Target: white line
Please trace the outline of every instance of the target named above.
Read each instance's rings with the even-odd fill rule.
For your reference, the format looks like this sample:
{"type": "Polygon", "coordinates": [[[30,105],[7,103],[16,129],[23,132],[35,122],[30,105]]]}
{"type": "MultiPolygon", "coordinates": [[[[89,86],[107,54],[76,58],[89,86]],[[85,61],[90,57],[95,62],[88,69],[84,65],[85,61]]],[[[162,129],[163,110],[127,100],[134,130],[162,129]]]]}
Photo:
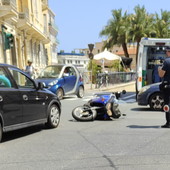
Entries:
{"type": "Polygon", "coordinates": [[[135,96],[135,94],[121,98],[123,99],[127,99],[135,96]]]}

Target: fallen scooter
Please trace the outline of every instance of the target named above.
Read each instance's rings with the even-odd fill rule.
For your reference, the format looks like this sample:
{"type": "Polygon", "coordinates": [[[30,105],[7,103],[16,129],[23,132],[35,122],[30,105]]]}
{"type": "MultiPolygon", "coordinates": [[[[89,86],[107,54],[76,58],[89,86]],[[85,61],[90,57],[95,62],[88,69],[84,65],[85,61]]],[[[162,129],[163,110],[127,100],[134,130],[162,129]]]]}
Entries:
{"type": "MultiPolygon", "coordinates": [[[[115,92],[111,93],[111,92],[98,93],[94,94],[94,97],[85,104],[83,106],[79,106],[73,109],[72,114],[73,118],[77,120],[78,121],[92,121],[96,119],[110,120],[111,118],[117,119],[122,115],[119,109],[118,99],[119,99],[121,95],[126,93],[125,89],[121,92],[115,92]]],[[[124,114],[123,116],[125,116],[124,114]]]]}

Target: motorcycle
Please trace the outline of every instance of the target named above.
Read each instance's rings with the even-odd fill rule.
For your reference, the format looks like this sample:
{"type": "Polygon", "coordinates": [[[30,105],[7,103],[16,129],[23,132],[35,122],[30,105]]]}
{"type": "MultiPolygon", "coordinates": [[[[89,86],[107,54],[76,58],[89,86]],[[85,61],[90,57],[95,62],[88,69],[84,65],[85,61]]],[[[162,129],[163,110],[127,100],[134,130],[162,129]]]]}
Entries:
{"type": "Polygon", "coordinates": [[[121,95],[126,93],[125,89],[121,92],[115,92],[111,93],[111,92],[98,93],[94,94],[94,97],[85,104],[83,106],[79,106],[73,109],[72,114],[73,118],[77,120],[78,121],[92,121],[96,119],[101,119],[108,120],[113,119],[111,118],[118,119],[121,115],[121,113],[118,107],[119,107],[118,99],[119,99],[121,95]]]}

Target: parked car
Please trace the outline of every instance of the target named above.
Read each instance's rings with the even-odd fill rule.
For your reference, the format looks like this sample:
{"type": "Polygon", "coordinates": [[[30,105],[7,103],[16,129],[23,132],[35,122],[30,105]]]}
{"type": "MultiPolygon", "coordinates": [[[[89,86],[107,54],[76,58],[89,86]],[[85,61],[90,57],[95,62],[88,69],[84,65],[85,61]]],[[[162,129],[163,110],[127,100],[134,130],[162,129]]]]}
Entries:
{"type": "Polygon", "coordinates": [[[137,99],[138,105],[149,105],[152,110],[156,110],[159,111],[163,110],[164,101],[162,92],[159,89],[160,81],[159,83],[155,83],[150,85],[144,86],[139,92],[137,96],[137,99]]]}
{"type": "Polygon", "coordinates": [[[59,99],[62,99],[64,95],[76,94],[79,98],[82,98],[84,95],[84,86],[82,77],[80,73],[77,68],[73,65],[69,65],[60,64],[56,65],[50,65],[44,68],[36,80],[36,82],[42,82],[45,86],[49,90],[58,96],[59,99]]]}
{"type": "Polygon", "coordinates": [[[38,85],[26,74],[21,70],[14,66],[5,64],[0,64],[0,140],[1,142],[3,132],[6,132],[23,128],[39,124],[46,124],[50,128],[55,128],[59,125],[61,110],[61,104],[59,100],[56,95],[46,89],[44,89],[42,83],[38,83],[38,85]]]}

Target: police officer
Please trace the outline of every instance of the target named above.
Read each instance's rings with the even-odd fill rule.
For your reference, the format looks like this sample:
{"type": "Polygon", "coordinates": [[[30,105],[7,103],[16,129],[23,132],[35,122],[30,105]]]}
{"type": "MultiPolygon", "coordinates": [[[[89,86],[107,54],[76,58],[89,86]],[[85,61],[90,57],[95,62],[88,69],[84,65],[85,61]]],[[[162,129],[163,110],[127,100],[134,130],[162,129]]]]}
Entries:
{"type": "MultiPolygon", "coordinates": [[[[163,82],[165,82],[165,83],[170,85],[170,47],[167,47],[166,50],[166,55],[167,55],[163,63],[163,66],[158,68],[158,73],[161,78],[163,78],[163,82]]],[[[169,103],[170,92],[170,88],[165,88],[163,89],[164,99],[164,103],[167,104],[169,103]]],[[[165,113],[166,119],[166,124],[160,127],[165,128],[170,128],[170,113],[168,112],[165,113]]]]}

